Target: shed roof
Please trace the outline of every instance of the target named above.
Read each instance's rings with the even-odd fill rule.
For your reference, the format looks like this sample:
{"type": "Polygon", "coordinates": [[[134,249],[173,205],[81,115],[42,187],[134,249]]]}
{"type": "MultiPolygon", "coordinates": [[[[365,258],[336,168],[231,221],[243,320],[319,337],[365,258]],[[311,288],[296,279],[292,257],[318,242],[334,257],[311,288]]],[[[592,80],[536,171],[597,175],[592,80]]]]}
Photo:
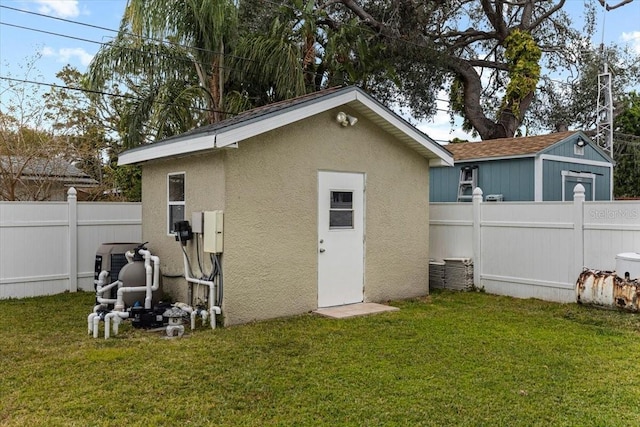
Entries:
{"type": "Polygon", "coordinates": [[[581,137],[586,141],[590,141],[582,131],[567,131],[535,136],[512,138],[503,138],[478,142],[458,143],[449,144],[445,147],[453,154],[455,161],[480,160],[521,157],[531,157],[555,145],[570,139],[581,137]]]}
{"type": "Polygon", "coordinates": [[[185,133],[151,144],[126,151],[120,155],[118,161],[120,165],[139,163],[146,161],[194,153],[205,150],[212,150],[232,146],[241,141],[287,125],[334,108],[347,105],[388,132],[429,160],[432,166],[453,166],[453,157],[449,151],[359,88],[353,86],[332,88],[250,110],[221,122],[197,128],[185,133]]]}
{"type": "Polygon", "coordinates": [[[62,181],[67,184],[71,184],[95,186],[99,183],[81,170],[75,165],[67,160],[59,158],[42,158],[34,157],[30,158],[21,156],[2,156],[0,159],[0,173],[17,174],[19,172],[22,177],[28,179],[44,179],[62,181]]]}

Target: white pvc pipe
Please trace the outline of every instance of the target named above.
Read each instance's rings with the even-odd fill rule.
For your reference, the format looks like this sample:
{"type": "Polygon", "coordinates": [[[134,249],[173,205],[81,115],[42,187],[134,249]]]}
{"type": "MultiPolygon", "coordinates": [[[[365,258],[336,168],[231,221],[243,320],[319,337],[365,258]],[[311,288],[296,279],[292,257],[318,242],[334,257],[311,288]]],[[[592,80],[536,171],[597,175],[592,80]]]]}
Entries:
{"type": "Polygon", "coordinates": [[[210,322],[212,329],[215,329],[216,325],[215,314],[221,314],[221,308],[214,305],[215,286],[214,282],[197,279],[191,277],[189,273],[189,267],[187,258],[186,253],[183,253],[184,267],[184,274],[186,279],[188,283],[198,284],[207,286],[210,288],[209,293],[209,313],[211,317],[210,322]]]}
{"type": "Polygon", "coordinates": [[[96,298],[98,303],[103,304],[113,304],[117,301],[115,299],[103,298],[103,294],[107,291],[111,290],[113,287],[122,285],[120,281],[116,281],[106,286],[104,286],[106,278],[109,273],[108,271],[102,270],[99,275],[96,287],[96,298]]]}
{"type": "MultiPolygon", "coordinates": [[[[118,332],[118,326],[121,321],[129,317],[129,312],[119,312],[113,311],[106,314],[105,319],[105,339],[108,339],[110,336],[110,320],[113,319],[113,330],[115,336],[118,332]]],[[[96,335],[94,331],[94,337],[96,335]]]]}
{"type": "Polygon", "coordinates": [[[94,328],[93,324],[95,316],[99,316],[95,311],[88,315],[88,333],[90,336],[93,332],[94,328]]]}
{"type": "Polygon", "coordinates": [[[152,292],[159,290],[159,275],[160,277],[159,266],[160,262],[159,257],[151,255],[149,251],[141,249],[139,252],[145,259],[146,285],[143,287],[121,287],[118,289],[116,302],[114,307],[114,311],[124,311],[124,300],[123,302],[124,293],[139,292],[146,291],[145,304],[145,309],[150,309],[152,304],[152,292]],[[153,270],[150,263],[152,260],[154,264],[153,270]]]}
{"type": "Polygon", "coordinates": [[[203,325],[204,325],[208,316],[208,314],[206,310],[196,309],[198,310],[193,310],[190,315],[191,317],[191,329],[194,330],[195,328],[195,324],[196,318],[199,314],[202,318],[202,321],[203,325]]]}
{"type": "Polygon", "coordinates": [[[214,329],[216,328],[216,314],[220,314],[222,312],[221,311],[220,307],[216,306],[212,306],[210,309],[210,320],[211,328],[214,329]]]}
{"type": "Polygon", "coordinates": [[[94,338],[98,338],[99,328],[100,316],[98,315],[93,318],[93,336],[94,338]]]}

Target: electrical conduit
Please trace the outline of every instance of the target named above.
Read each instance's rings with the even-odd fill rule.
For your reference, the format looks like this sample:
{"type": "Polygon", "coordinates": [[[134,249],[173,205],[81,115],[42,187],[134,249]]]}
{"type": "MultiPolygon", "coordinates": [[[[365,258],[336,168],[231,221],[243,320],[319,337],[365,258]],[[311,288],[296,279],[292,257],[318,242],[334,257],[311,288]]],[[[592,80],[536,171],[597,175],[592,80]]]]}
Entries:
{"type": "MultiPolygon", "coordinates": [[[[216,325],[216,320],[215,315],[221,313],[221,308],[214,305],[215,289],[215,285],[213,281],[208,281],[194,278],[190,276],[189,269],[188,260],[186,255],[183,251],[184,269],[185,273],[184,274],[186,279],[188,283],[204,285],[210,287],[209,296],[209,308],[210,324],[212,329],[215,329],[216,325]]],[[[194,321],[192,321],[192,330],[194,327],[194,321]]]]}

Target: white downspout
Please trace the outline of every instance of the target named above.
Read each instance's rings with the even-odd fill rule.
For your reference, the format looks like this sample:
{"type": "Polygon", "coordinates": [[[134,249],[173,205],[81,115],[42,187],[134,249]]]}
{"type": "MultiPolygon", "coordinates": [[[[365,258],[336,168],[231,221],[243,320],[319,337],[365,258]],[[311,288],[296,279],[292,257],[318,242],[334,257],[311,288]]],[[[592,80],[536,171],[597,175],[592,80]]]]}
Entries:
{"type": "Polygon", "coordinates": [[[209,293],[209,306],[210,324],[212,329],[215,329],[216,325],[215,314],[221,314],[221,308],[214,305],[215,286],[214,282],[197,279],[190,277],[187,257],[185,253],[183,253],[184,267],[184,273],[186,281],[189,283],[199,284],[207,286],[210,288],[209,293]]]}

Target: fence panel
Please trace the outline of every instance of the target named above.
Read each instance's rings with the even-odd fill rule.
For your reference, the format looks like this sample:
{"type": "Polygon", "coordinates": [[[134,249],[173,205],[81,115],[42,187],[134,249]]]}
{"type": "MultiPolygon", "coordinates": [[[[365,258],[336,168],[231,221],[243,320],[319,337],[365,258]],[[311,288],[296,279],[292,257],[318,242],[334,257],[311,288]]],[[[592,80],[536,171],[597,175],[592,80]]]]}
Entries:
{"type": "Polygon", "coordinates": [[[430,203],[429,253],[430,258],[441,259],[452,257],[473,257],[472,241],[473,215],[473,207],[471,203],[430,203]]]}
{"type": "Polygon", "coordinates": [[[572,203],[482,203],[481,208],[481,247],[480,264],[474,263],[474,268],[480,268],[479,276],[481,284],[488,292],[521,297],[535,297],[548,300],[570,301],[574,300],[573,283],[574,279],[573,237],[574,229],[572,203]]]}
{"type": "Polygon", "coordinates": [[[86,202],[76,203],[75,194],[71,192],[68,202],[0,202],[0,299],[26,297],[53,294],[80,289],[93,290],[93,272],[96,250],[101,243],[128,241],[139,242],[141,238],[141,203],[94,203],[86,202]]]}
{"type": "Polygon", "coordinates": [[[0,206],[0,298],[23,297],[59,293],[65,291],[69,287],[68,206],[65,202],[32,203],[2,202],[0,206]]]}
{"type": "Polygon", "coordinates": [[[615,256],[620,253],[629,252],[640,252],[640,201],[620,201],[607,203],[597,202],[585,202],[584,207],[584,265],[589,268],[605,270],[615,270],[615,256]]]}
{"type": "Polygon", "coordinates": [[[488,292],[526,298],[531,297],[561,302],[575,302],[575,283],[583,267],[606,270],[615,270],[615,255],[625,252],[640,252],[640,201],[584,202],[582,189],[576,186],[575,201],[558,203],[524,202],[482,203],[480,197],[471,204],[441,203],[431,204],[430,236],[430,257],[437,259],[452,257],[471,257],[474,263],[474,283],[488,292]]]}

